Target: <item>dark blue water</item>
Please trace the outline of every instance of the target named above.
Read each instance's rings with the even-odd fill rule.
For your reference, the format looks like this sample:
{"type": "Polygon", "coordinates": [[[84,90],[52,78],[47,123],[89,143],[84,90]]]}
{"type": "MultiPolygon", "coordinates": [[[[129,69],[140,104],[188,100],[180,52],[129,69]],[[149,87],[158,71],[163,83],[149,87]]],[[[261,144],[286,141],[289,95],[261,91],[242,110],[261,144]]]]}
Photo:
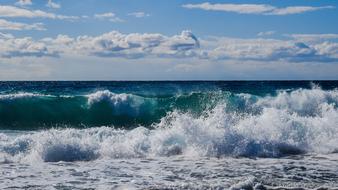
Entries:
{"type": "Polygon", "coordinates": [[[110,90],[119,93],[131,93],[149,95],[149,94],[164,95],[170,95],[183,92],[188,93],[192,91],[203,91],[218,90],[229,91],[235,93],[250,93],[263,95],[267,93],[273,93],[277,90],[286,89],[311,88],[315,84],[319,85],[322,89],[326,90],[333,89],[338,87],[338,81],[138,81],[134,82],[124,81],[18,81],[8,82],[0,81],[0,90],[1,94],[20,92],[41,92],[62,95],[69,95],[93,92],[97,90],[110,90]]]}

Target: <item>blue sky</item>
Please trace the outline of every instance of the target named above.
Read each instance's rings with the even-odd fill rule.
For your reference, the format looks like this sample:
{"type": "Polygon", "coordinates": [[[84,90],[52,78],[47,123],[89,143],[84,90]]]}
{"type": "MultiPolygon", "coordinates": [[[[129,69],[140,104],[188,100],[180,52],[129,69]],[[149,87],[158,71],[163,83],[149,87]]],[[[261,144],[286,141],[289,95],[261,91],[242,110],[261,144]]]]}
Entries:
{"type": "Polygon", "coordinates": [[[211,1],[194,0],[189,1],[169,0],[60,0],[1,0],[0,5],[0,73],[0,80],[205,80],[236,80],[309,79],[338,79],[338,1],[282,0],[278,1],[233,0],[211,1]]]}

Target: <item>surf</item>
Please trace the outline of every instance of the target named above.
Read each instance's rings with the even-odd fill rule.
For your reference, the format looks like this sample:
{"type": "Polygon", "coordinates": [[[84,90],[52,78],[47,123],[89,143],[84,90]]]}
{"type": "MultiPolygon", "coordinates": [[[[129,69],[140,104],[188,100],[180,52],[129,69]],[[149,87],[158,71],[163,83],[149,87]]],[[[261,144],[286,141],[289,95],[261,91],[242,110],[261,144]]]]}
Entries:
{"type": "MultiPolygon", "coordinates": [[[[272,158],[309,153],[328,154],[335,153],[338,148],[338,111],[337,107],[338,99],[338,93],[337,89],[329,90],[324,90],[317,86],[310,89],[299,89],[288,91],[278,91],[276,95],[261,96],[246,94],[233,94],[216,92],[214,99],[204,98],[210,96],[203,93],[204,101],[213,101],[214,105],[197,114],[177,107],[184,105],[177,102],[188,99],[190,102],[196,96],[202,96],[202,94],[191,94],[182,96],[168,97],[175,100],[176,108],[167,109],[164,116],[158,115],[159,120],[147,125],[139,124],[130,129],[116,126],[105,126],[82,129],[64,127],[31,131],[27,134],[9,136],[5,133],[1,133],[1,141],[0,150],[4,159],[21,160],[38,160],[47,162],[62,161],[86,161],[95,159],[114,158],[165,157],[177,155],[183,155],[187,157],[267,157],[272,158]]],[[[92,106],[102,103],[109,107],[109,114],[126,113],[133,115],[143,113],[148,110],[159,109],[160,101],[130,94],[115,94],[109,91],[102,91],[80,97],[87,109],[93,109],[92,106]]]]}

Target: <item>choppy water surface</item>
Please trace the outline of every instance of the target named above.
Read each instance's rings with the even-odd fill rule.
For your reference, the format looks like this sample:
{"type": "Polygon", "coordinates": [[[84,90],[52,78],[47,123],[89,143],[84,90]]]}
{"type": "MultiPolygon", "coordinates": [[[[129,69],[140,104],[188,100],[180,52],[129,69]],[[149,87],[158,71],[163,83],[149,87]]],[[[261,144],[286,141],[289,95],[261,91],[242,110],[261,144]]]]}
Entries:
{"type": "Polygon", "coordinates": [[[283,189],[303,188],[308,189],[326,188],[338,189],[338,82],[334,81],[311,82],[307,81],[289,82],[4,82],[0,83],[0,187],[12,189],[77,189],[88,188],[111,189],[117,188],[128,189],[283,189]]]}
{"type": "Polygon", "coordinates": [[[148,158],[118,159],[100,159],[88,162],[24,163],[2,163],[1,166],[0,184],[2,188],[15,189],[84,189],[88,188],[99,189],[113,189],[117,188],[126,189],[236,189],[294,189],[298,188],[307,189],[316,189],[320,188],[331,189],[337,189],[338,177],[338,155],[334,154],[329,156],[317,155],[297,156],[299,157],[277,159],[267,158],[258,159],[238,158],[189,158],[181,156],[148,158]]]}

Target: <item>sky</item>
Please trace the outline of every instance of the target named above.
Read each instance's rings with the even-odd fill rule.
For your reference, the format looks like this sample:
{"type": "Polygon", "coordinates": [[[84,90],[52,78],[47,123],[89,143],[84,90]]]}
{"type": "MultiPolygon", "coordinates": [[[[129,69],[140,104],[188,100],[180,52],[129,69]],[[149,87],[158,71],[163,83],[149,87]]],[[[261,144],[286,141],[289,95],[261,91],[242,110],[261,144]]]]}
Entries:
{"type": "Polygon", "coordinates": [[[255,0],[208,0],[77,0],[0,0],[0,80],[329,80],[338,79],[338,1],[280,0],[271,1],[255,0]]]}

